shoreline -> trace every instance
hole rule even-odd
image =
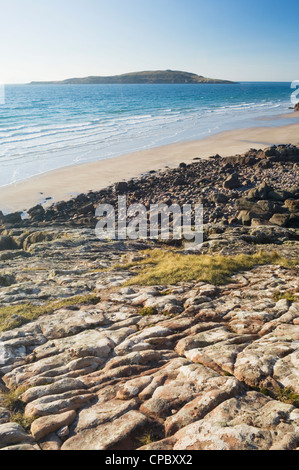
[[[262,127],[242,129],[222,132],[200,140],[177,143],[140,151],[104,160],[69,166],[41,174],[26,180],[0,188],[0,209],[4,212],[24,211],[44,201],[46,206],[56,202],[69,200],[79,194],[103,189],[118,182],[138,177],[150,171],[159,171],[169,167],[177,167],[181,162],[190,163],[196,158],[205,159],[217,154],[226,157],[247,152],[251,148],[263,149],[272,145],[285,144],[292,144],[297,145],[299,141],[299,123],[276,127]],[[284,116],[298,118],[299,113]],[[51,198],[47,203],[46,198]]]

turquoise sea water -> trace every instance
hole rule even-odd
[[[289,120],[261,120],[260,118],[286,113],[291,105],[290,99],[292,91],[289,83],[243,83],[235,85],[46,85],[33,86],[27,85],[6,85],[5,90],[5,103],[0,105],[0,187],[50,170],[69,165],[109,158],[130,152],[171,143],[199,139],[221,131],[246,127],[269,126],[287,124]]]

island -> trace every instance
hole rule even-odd
[[[168,70],[164,71],[147,71],[131,73],[113,76],[91,76],[83,78],[72,78],[61,81],[31,82],[30,85],[47,85],[51,84],[55,85],[82,84],[235,84],[235,82],[226,80],[212,79],[192,73],[177,71]]]

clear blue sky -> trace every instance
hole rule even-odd
[[[145,70],[170,69],[190,71],[210,77],[244,81],[290,81],[299,79],[299,0],[265,0],[48,0],[0,0],[1,23],[0,28],[0,81],[7,83],[22,83],[34,80],[51,80],[92,75],[108,75]]]

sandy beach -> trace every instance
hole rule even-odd
[[[151,170],[159,171],[167,166],[172,167],[182,162],[190,163],[196,158],[208,158],[213,155],[218,154],[224,157],[243,153],[252,148],[260,149],[273,145],[291,143],[297,145],[299,141],[299,123],[278,127],[263,127],[235,130],[217,134],[201,140],[179,143],[137,152],[115,158],[66,167],[46,173],[12,185],[0,188],[0,211],[9,212],[26,210],[48,198],[52,198],[47,204],[71,198],[81,193],[85,193],[91,190],[99,190],[117,182],[139,176]],[[292,113],[286,117],[299,117],[299,113]]]

